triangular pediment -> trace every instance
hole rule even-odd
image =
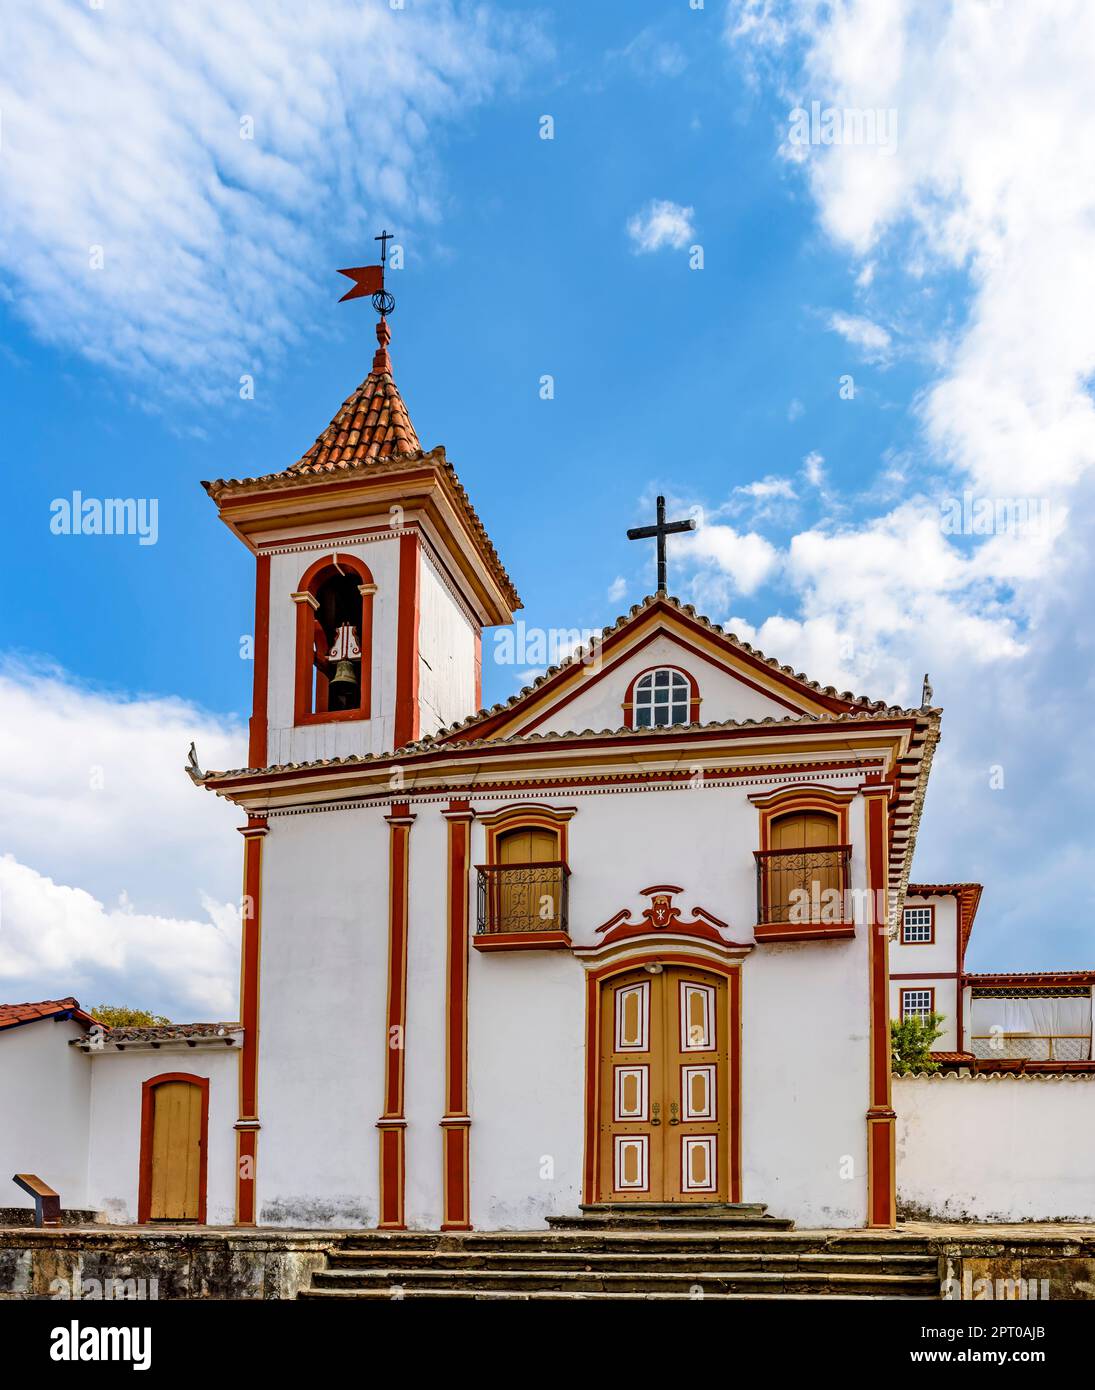
[[[667,667],[680,673],[689,684],[689,723],[707,724],[840,715],[871,706],[870,702],[820,685],[767,657],[671,597],[650,597],[601,635],[601,639],[550,670],[505,705],[492,708],[437,736],[440,741],[504,738],[534,733],[552,734],[612,731],[631,727],[636,684],[650,669]]]

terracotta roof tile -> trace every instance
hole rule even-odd
[[[330,424],[305,454],[286,471],[301,474],[322,474],[352,465],[421,452],[421,446],[405,405],[393,379],[387,344],[390,338],[385,320],[376,325],[380,346],[374,356],[372,369],[363,383],[346,399]]]
[[[113,1044],[132,1042],[165,1042],[210,1037],[226,1037],[241,1030],[242,1026],[239,1022],[211,1022],[201,1023],[113,1027],[107,1030],[107,1040]]]
[[[77,1000],[71,996],[61,999],[27,1003],[0,1004],[0,1029],[9,1028],[41,1019],[54,1018],[71,1013],[76,1020],[89,1025],[95,1021],[91,1015],[81,1010]]]

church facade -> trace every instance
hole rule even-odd
[[[946,1220],[1095,1220],[1087,1157],[1095,1140],[1094,971],[973,975],[964,965],[982,886],[908,881],[941,711],[897,708],[819,685],[737,639],[667,594],[661,564],[657,592],[504,704],[481,708],[483,630],[507,633],[521,602],[445,451],[423,450],[393,378],[384,319],[370,374],[298,463],[262,477],[205,484],[221,518],[255,558],[254,694],[246,768],[204,772],[191,749],[191,780],[238,806],[244,823],[240,1019],[229,1022],[105,1028],[70,996],[0,1008],[1,1162],[34,1180],[9,1199],[28,1208],[43,1184],[73,1220],[319,1229],[534,1230],[592,1207],[758,1204],[804,1228],[891,1227],[902,1212]],[[891,1077],[890,1018],[942,1015],[935,1074]]]
[[[248,768],[190,775],[245,813],[242,999],[235,1212],[240,1223],[476,1229],[531,1226],[596,1202],[759,1202],[805,1226],[890,1226],[895,1220],[895,1146],[889,1058],[889,939],[905,888],[940,716],[937,708],[899,709],[824,687],[766,657],[660,591],[504,705],[479,709],[483,629],[511,623],[520,600],[443,449],[422,450],[392,376],[384,321],[372,372],[303,459],[281,473],[206,484],[222,519],[256,556],[255,685]]]

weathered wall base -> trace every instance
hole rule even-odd
[[[0,1299],[85,1299],[124,1298],[171,1300],[208,1299],[292,1299],[324,1263],[333,1242],[330,1233],[201,1229],[197,1230],[108,1227],[52,1230],[23,1227],[0,1229]]]
[[[939,1251],[942,1297],[962,1301],[1032,1300],[1051,1301],[1095,1299],[1095,1228],[1063,1226],[1057,1229],[1010,1227],[943,1227],[924,1224],[905,1228],[930,1234]]]

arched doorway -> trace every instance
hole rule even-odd
[[[165,1073],[145,1081],[142,1088],[142,1119],[138,1221],[143,1222],[176,1222],[204,1224],[206,1217],[206,1188],[209,1079],[183,1073]]]

